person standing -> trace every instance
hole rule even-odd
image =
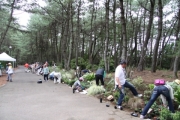
[[[47,80],[48,80],[49,69],[45,63],[44,65],[43,72],[45,82]]]
[[[144,119],[146,114],[147,114],[147,113],[149,109],[158,97],[159,96],[161,96],[162,101],[164,106],[167,107],[167,103],[168,101],[168,106],[170,111],[173,113],[175,112],[174,109],[173,103],[172,101],[174,98],[173,90],[171,86],[167,84],[163,85],[156,85],[153,90],[151,97],[149,101],[144,108],[140,116],[141,119]]]
[[[101,85],[104,86],[104,79],[106,74],[104,69],[103,68],[99,68],[96,72],[95,74],[96,84],[98,87],[99,85],[99,79],[101,81]]]
[[[138,93],[134,86],[126,80],[126,70],[125,72],[126,65],[126,61],[122,60],[118,66],[116,67],[115,72],[115,83],[116,87],[119,91],[120,93],[120,97],[118,99],[117,105],[113,108],[123,110],[122,105],[123,99],[124,101],[125,91],[125,87],[130,89],[130,90],[133,94],[134,96],[141,97],[142,95],[143,94],[138,94]]]
[[[7,72],[8,76],[7,77],[7,81],[13,82],[12,81],[13,69],[11,63],[8,63],[8,67],[9,65]]]

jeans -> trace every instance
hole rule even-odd
[[[49,79],[52,80],[54,80],[54,76],[53,75],[49,75]]]
[[[149,109],[158,97],[158,96],[162,95],[161,94],[165,96],[167,101],[168,101],[169,110],[173,112],[174,114],[174,109],[171,97],[170,96],[169,89],[166,87],[162,85],[160,86],[156,86],[154,89],[149,102],[147,103],[142,112],[141,115],[145,116],[147,113]]]
[[[12,73],[10,74],[8,74],[7,79],[8,81],[12,81]]]
[[[134,86],[130,83],[126,81],[124,85],[123,84],[121,89],[119,89],[120,93],[120,98],[119,96],[117,105],[120,106],[121,106],[122,103],[125,95],[125,89],[124,91],[125,87],[130,89],[131,93],[132,92],[135,97],[136,95],[137,97],[138,93]],[[118,87],[117,86],[117,88],[118,88]]]

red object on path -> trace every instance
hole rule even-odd
[[[24,65],[27,69],[29,66],[29,64],[27,63]]]

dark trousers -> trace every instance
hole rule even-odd
[[[169,89],[166,87],[162,85],[160,86],[156,86],[154,89],[149,102],[147,103],[142,112],[141,115],[146,115],[149,109],[158,97],[158,96],[162,95],[161,94],[165,96],[167,101],[168,101],[169,110],[174,113],[174,111],[175,113],[174,108],[171,97],[170,96]]]
[[[121,86],[123,87],[120,89],[119,88],[120,96],[118,99],[118,101],[117,105],[120,106],[121,106],[125,96],[125,90],[123,89],[128,88],[129,88],[131,92],[132,92],[134,96],[137,96],[138,94],[137,90],[135,88],[130,82],[126,81],[125,80],[125,84]],[[118,89],[118,86],[117,87]]]
[[[99,85],[99,79],[101,81],[101,85],[104,85],[103,75],[95,75],[96,83],[96,85]]]
[[[44,74],[44,80],[48,80],[48,74]]]

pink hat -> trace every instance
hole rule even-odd
[[[84,81],[84,78],[82,77],[79,78],[80,81]]]

